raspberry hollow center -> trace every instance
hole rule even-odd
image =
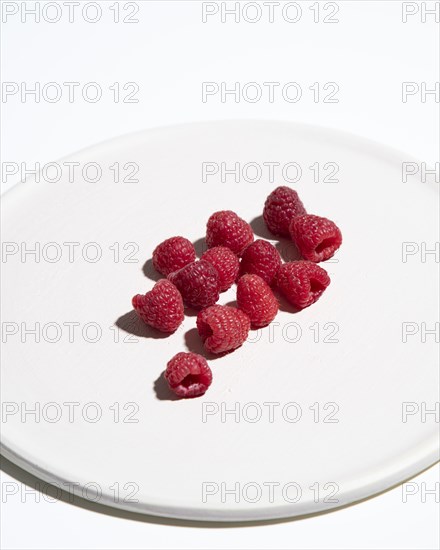
[[[325,289],[325,286],[319,281],[315,279],[311,278],[309,281],[310,287],[310,292],[314,297],[318,297],[322,294]]]
[[[193,386],[209,386],[210,381],[209,380],[209,376],[202,374],[190,374],[181,380],[179,385],[184,387],[185,389],[189,389]]]
[[[210,325],[205,321],[203,321],[199,323],[199,328],[198,326],[199,333],[203,341],[204,341],[214,334],[214,332]]]
[[[327,249],[331,249],[336,246],[337,246],[337,241],[338,240],[333,237],[329,237],[320,242],[316,247],[315,250],[316,253],[320,253],[326,250]]]

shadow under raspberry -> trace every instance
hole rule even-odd
[[[123,331],[141,338],[147,338],[160,339],[167,338],[169,334],[161,332],[149,326],[140,319],[134,310],[131,310],[117,319],[115,323],[116,326]]]
[[[145,276],[151,280],[156,282],[163,277],[159,272],[157,272],[153,265],[153,262],[151,258],[146,261],[142,267],[142,270]]]
[[[184,336],[186,348],[191,352],[196,353],[204,357],[207,361],[211,361],[217,359],[221,357],[226,354],[215,354],[211,353],[205,349],[203,342],[198,332],[197,328],[192,328],[186,332]]]
[[[295,314],[301,311],[301,309],[294,306],[289,302],[287,300],[280,292],[274,289],[273,290],[279,304],[279,310],[281,311]]]
[[[184,307],[184,311],[185,317],[197,317],[197,316],[200,311],[200,310],[195,309],[185,305]]]
[[[193,244],[196,254],[197,258],[201,258],[201,257],[208,249],[206,242],[204,237],[202,237],[193,242]]]
[[[275,237],[268,229],[265,223],[262,215],[261,215],[251,220],[250,225],[253,231],[256,236],[264,239],[271,240],[275,239]]]
[[[162,371],[158,378],[154,381],[153,388],[155,392],[156,396],[158,400],[162,400],[175,401],[181,399],[171,391],[166,380],[164,376],[164,371]]]
[[[297,261],[303,259],[298,249],[294,243],[290,240],[286,238],[280,238],[279,242],[276,243],[275,246],[284,262],[288,262]]]

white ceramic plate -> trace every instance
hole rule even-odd
[[[437,240],[438,190],[415,175],[402,182],[403,155],[347,134],[289,123],[238,121],[194,124],[152,130],[114,140],[75,154],[67,161],[80,163],[71,183],[65,160],[58,163],[64,170],[59,182],[27,181],[3,196],[3,241],[9,243],[3,261],[2,451],[6,457],[40,477],[66,488],[78,483],[76,493],[126,510],[180,518],[229,521],[280,518],[327,510],[368,497],[410,477],[438,460],[438,426],[433,415],[423,414],[439,400],[436,337],[423,330],[432,329],[437,317],[437,265],[433,256],[421,257],[422,242],[429,248]],[[231,208],[252,222],[257,233],[267,237],[260,217],[265,197],[277,185],[284,184],[282,167],[290,180],[298,173],[293,162],[301,166],[301,178],[291,185],[298,190],[308,210],[334,219],[341,227],[345,241],[335,260],[326,263],[333,282],[317,304],[297,314],[284,305],[272,327],[251,334],[249,341],[233,354],[210,361],[215,381],[204,398],[172,401],[160,376],[168,361],[177,351],[201,350],[192,313],[176,333],[166,339],[140,325],[131,312],[131,296],[153,287],[151,263],[143,265],[158,242],[177,233],[187,236],[201,248],[206,220],[213,211]],[[80,173],[89,162],[97,163],[103,173],[98,182],[85,181]],[[134,163],[139,164],[138,182],[114,182],[118,162],[121,179],[130,177]],[[202,180],[202,163],[219,163],[219,172]],[[237,162],[242,175],[221,177],[221,162],[230,170]],[[285,241],[278,245],[286,258],[294,257],[294,249]],[[221,296],[221,304],[235,299],[233,290]],[[58,177],[53,166],[46,170],[45,179]],[[259,169],[246,163],[257,163],[262,171],[260,180],[252,182]],[[87,179],[95,178],[94,167],[88,164]],[[271,183],[268,162],[274,162],[274,179]],[[37,256],[24,253],[37,245]],[[27,332],[36,326],[38,338]],[[409,253],[403,260],[401,243]]]

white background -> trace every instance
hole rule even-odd
[[[81,14],[86,1],[76,8],[72,24],[66,6],[57,1],[61,20],[52,24],[44,20],[54,18],[56,8],[43,8],[47,2],[26,2],[27,8],[36,5],[42,20],[37,24],[33,15],[25,17],[21,3],[3,2],[2,9],[19,10],[2,22],[2,82],[17,83],[20,93],[2,97],[2,162],[26,163],[27,167],[56,160],[82,148],[122,134],[151,127],[200,120],[232,118],[263,118],[306,122],[353,132],[407,152],[432,167],[439,154],[439,98],[432,94],[425,96],[420,91],[402,101],[402,82],[413,82],[432,90],[439,79],[439,27],[434,15],[424,15],[424,10],[440,6],[438,2],[404,3],[397,1],[336,2],[338,23],[325,23],[321,20],[333,11],[329,3],[319,2],[319,22],[315,23],[312,2],[299,2],[301,15],[292,8],[286,15],[299,21],[290,24],[282,14],[282,3],[274,8],[274,23],[269,23],[268,8],[261,3],[262,18],[253,24],[244,20],[255,16],[252,6],[236,22],[231,14],[222,24],[220,10],[202,23],[202,1],[131,2],[138,7],[137,23],[114,23],[113,1],[99,3],[103,14],[97,23],[88,23]],[[26,477],[7,465],[2,473],[2,487],[18,478],[17,494],[2,502],[2,547],[6,549],[43,548],[304,548],[316,549],[437,548],[439,544],[438,495],[423,495],[423,488],[434,489],[440,477],[437,465],[410,482],[415,494],[403,501],[404,486],[356,506],[318,517],[269,525],[221,528],[197,526],[102,512],[58,502],[36,501],[35,493],[25,494]],[[202,82],[227,83],[227,88],[252,82],[260,83],[264,95],[255,104],[241,98],[236,103],[230,94],[223,103],[219,93],[202,102]],[[60,101],[50,104],[42,96],[39,103],[29,94],[22,100],[20,92],[35,85],[55,82],[64,89]],[[314,102],[309,85],[334,81],[338,86],[337,103]],[[137,103],[115,102],[111,84],[133,82],[138,86]],[[280,90],[288,81],[300,84],[303,95],[294,104],[283,99]],[[84,83],[96,82],[102,90],[102,99],[93,104],[83,99],[81,92]],[[79,82],[73,102],[69,102],[65,82]],[[269,101],[264,82],[278,82],[273,103]],[[19,180],[21,175],[2,176],[3,191]],[[131,12],[128,2],[119,2],[121,19]],[[417,11],[403,22],[402,12]],[[85,16],[96,17],[93,7]]]

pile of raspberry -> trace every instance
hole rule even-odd
[[[154,251],[152,261],[156,270],[165,277],[157,282],[150,292],[132,297],[132,305],[139,316],[146,324],[164,333],[174,333],[184,320],[184,305],[198,310],[197,329],[207,352],[214,354],[226,354],[240,347],[248,337],[249,330],[267,326],[277,315],[279,304],[274,291],[279,292],[297,309],[308,307],[318,300],[330,283],[330,276],[318,263],[331,258],[342,243],[341,232],[334,222],[326,218],[307,213],[296,191],[284,185],[275,189],[266,199],[262,217],[270,232],[277,237],[288,237],[293,241],[303,259],[283,263],[276,246],[262,239],[255,240],[251,226],[233,211],[221,211],[213,213],[207,222],[206,235],[207,251],[198,260],[193,244],[182,236],[172,237],[159,244]],[[212,383],[212,372],[205,358],[193,352],[180,352],[168,362],[164,375],[171,390],[180,397],[186,398],[202,396]],[[231,288],[236,283],[236,307],[217,304],[221,293]]]

